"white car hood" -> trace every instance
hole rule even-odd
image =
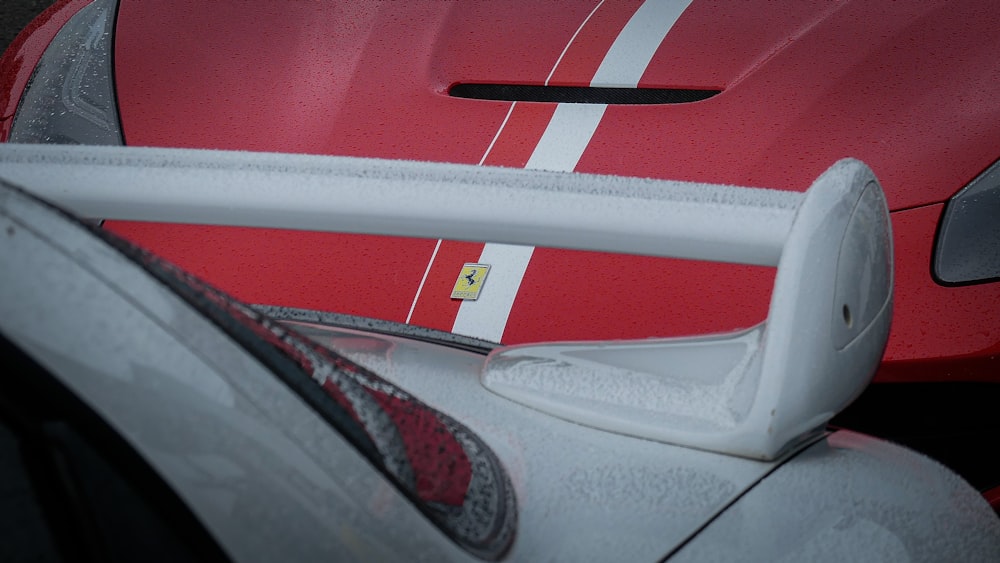
[[[657,560],[669,554],[782,462],[761,462],[668,445],[597,430],[549,416],[489,392],[479,383],[479,373],[486,356],[429,343],[313,324],[292,323],[300,332],[371,370],[468,426],[492,448],[510,475],[518,502],[518,531],[510,557],[519,560]]]

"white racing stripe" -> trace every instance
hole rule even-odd
[[[451,332],[500,343],[514,302],[535,247],[487,243],[478,262],[492,265],[489,278],[478,300],[462,302]],[[692,0],[647,0],[638,9],[616,38],[591,81],[591,86],[636,87],[660,44]],[[602,104],[559,104],[525,168],[570,172],[574,170],[608,107]],[[595,8],[570,40],[570,44],[597,9]],[[553,69],[558,65],[569,46],[567,45]]]
[[[642,4],[623,29],[607,53],[591,82],[591,86],[614,87],[636,87],[657,49],[673,26],[693,0],[649,0]]]
[[[607,106],[603,104],[579,104],[561,103],[557,107],[544,132],[525,167],[531,169],[570,172],[575,168],[598,126]]]

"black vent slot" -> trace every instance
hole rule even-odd
[[[677,104],[700,101],[718,94],[721,90],[651,88],[589,87],[492,84],[456,84],[450,88],[449,94],[454,97],[485,100],[539,102],[630,105]]]

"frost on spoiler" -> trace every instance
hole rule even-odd
[[[825,423],[854,399],[867,386],[884,351],[890,326],[892,298],[892,254],[888,210],[882,193],[871,171],[858,161],[843,160],[824,173],[802,197],[782,246],[767,321],[749,330],[706,337],[514,346],[492,352],[483,375],[484,385],[498,393],[561,417],[620,433],[753,458],[772,459],[797,442],[823,429]]]
[[[483,241],[778,266],[767,320],[748,331],[694,338],[526,345],[498,348],[491,353],[481,379],[489,390],[545,412],[597,428],[675,444],[753,458],[772,459],[819,430],[862,391],[872,377],[887,341],[892,305],[892,251],[888,212],[882,191],[868,166],[849,158],[836,163],[803,194],[774,190],[594,175],[338,157],[168,149],[7,145],[0,148],[1,173],[88,217],[378,234]],[[475,189],[474,200],[462,194]]]

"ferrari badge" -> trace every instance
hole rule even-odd
[[[488,264],[466,263],[460,272],[451,294],[451,299],[474,300],[478,299],[484,282],[491,266]]]

